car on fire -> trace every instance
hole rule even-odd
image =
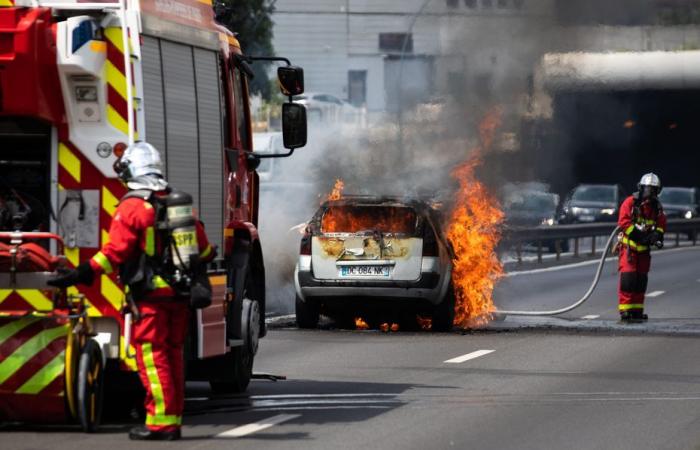
[[[399,317],[400,323],[415,323],[417,315],[432,317],[432,331],[447,331],[452,328],[455,302],[451,279],[453,251],[441,228],[441,213],[428,202],[420,200],[383,197],[345,196],[338,200],[329,200],[323,203],[309,222],[301,241],[299,257],[295,272],[296,304],[297,325],[302,328],[316,328],[321,314],[331,317],[341,324],[351,323],[354,317],[365,317],[370,323],[383,312],[390,311]]]

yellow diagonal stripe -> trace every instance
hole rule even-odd
[[[109,234],[106,230],[102,229],[101,232],[101,242],[102,246],[104,246],[108,243],[110,242]]]
[[[101,293],[104,298],[108,300],[113,307],[118,311],[122,309],[121,308],[123,303],[124,295],[123,291],[106,275],[103,274],[101,277]]]
[[[126,91],[126,78],[124,74],[118,69],[107,59],[105,66],[106,81],[119,93],[122,98],[126,101],[128,97]],[[132,85],[132,96],[135,94],[136,90],[135,86]]]
[[[130,370],[135,371],[138,369],[136,363],[135,358],[131,358],[127,357],[127,353],[126,352],[124,336],[122,335],[120,338],[120,357],[123,362],[128,366]],[[134,355],[135,351],[133,345],[129,345],[130,354]]]
[[[5,300],[6,300],[13,291],[14,290],[8,289],[1,289],[0,292],[0,304]]]
[[[63,350],[61,353],[54,358],[47,364],[38,371],[15,392],[18,394],[37,394],[45,388],[58,377],[63,374],[65,365],[65,355]]]
[[[0,7],[10,7],[14,6],[12,2],[13,1],[7,0],[0,0]]]
[[[110,124],[119,131],[125,134],[128,134],[128,127],[127,120],[120,115],[112,106],[108,104],[107,107],[107,118]],[[135,130],[135,139],[138,139],[138,134]]]
[[[0,344],[23,329],[39,320],[38,318],[32,317],[26,317],[13,320],[4,326],[0,327]]]
[[[80,259],[79,248],[64,248],[64,253],[69,262],[74,266],[78,266],[80,263]]]
[[[113,216],[116,210],[119,201],[104,185],[102,188],[102,208],[111,216]]]
[[[67,334],[69,330],[67,325],[45,330],[29,339],[16,349],[16,350],[0,363],[0,385],[8,379],[28,361],[40,352],[56,339]]]
[[[40,290],[21,289],[16,291],[22,298],[32,306],[35,310],[42,311],[47,311],[52,309],[53,305],[52,301],[45,296]]]
[[[104,35],[123,55],[124,51],[123,44],[122,29],[119,27],[109,27],[104,30]]]
[[[58,155],[59,163],[79,184],[81,180],[81,163],[80,161],[67,146],[60,142],[58,150]]]

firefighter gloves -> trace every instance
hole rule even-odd
[[[94,272],[88,261],[79,265],[74,269],[65,270],[60,270],[58,275],[47,282],[48,285],[60,288],[64,288],[78,284],[91,285],[94,279]]]

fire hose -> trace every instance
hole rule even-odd
[[[610,251],[613,242],[620,229],[619,227],[616,227],[610,235],[608,239],[604,250],[599,261],[595,275],[591,284],[586,293],[576,302],[566,307],[560,309],[545,311],[515,311],[499,310],[495,312],[495,315],[500,316],[512,315],[519,316],[550,316],[559,315],[570,311],[580,306],[589,299],[599,282],[609,250]]]

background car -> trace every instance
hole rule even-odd
[[[322,93],[310,93],[308,92],[301,95],[293,97],[295,102],[306,106],[307,110],[307,114],[309,121],[316,122],[330,122],[334,123],[342,121],[345,108],[342,100],[330,94]]]
[[[454,317],[454,296],[451,281],[451,248],[441,230],[438,212],[423,201],[381,197],[344,197],[342,200],[324,202],[308,224],[300,246],[300,253],[295,275],[297,324],[303,328],[316,328],[320,314],[330,316],[343,325],[361,315],[370,325],[374,318],[388,312],[396,315],[402,328],[412,322],[416,324],[416,314],[432,316],[432,330],[437,331],[451,330]]]
[[[287,151],[283,145],[282,132],[263,132],[253,134],[253,148],[255,153],[265,154],[286,153]],[[276,158],[261,158],[257,170],[261,183],[271,180],[274,176]]]
[[[528,189],[513,189],[503,198],[503,206],[505,217],[505,226],[510,227],[552,226],[558,224],[557,210],[560,198],[558,194],[540,190]],[[551,252],[556,251],[556,241],[544,241],[543,244]],[[568,251],[568,240],[560,241],[560,251]]]
[[[677,219],[679,218],[692,219],[700,217],[700,208],[698,196],[698,191],[696,188],[682,187],[664,187],[660,193],[659,198],[667,218],[672,219]],[[687,234],[688,240],[694,240],[696,236],[696,232],[692,231]]]
[[[624,194],[620,185],[596,184],[581,184],[572,190],[565,201],[559,219],[560,223],[579,223],[606,222],[617,221],[618,217],[619,207],[624,198]]]

